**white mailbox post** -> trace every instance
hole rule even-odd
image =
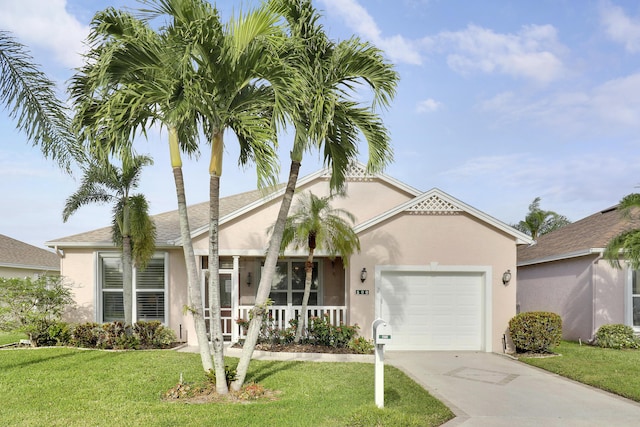
[[[391,342],[392,330],[391,326],[382,319],[376,319],[372,324],[372,335],[374,340],[375,348],[375,403],[380,408],[384,408],[384,345]]]

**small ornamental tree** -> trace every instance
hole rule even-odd
[[[64,286],[62,278],[57,276],[42,276],[35,279],[27,278],[22,279],[12,278],[0,278],[0,330],[19,331],[27,333],[32,339],[45,333],[50,327],[58,322],[66,309],[74,303],[70,289]]]
[[[557,314],[549,312],[525,312],[517,315],[510,320],[509,325],[509,332],[518,353],[524,352],[545,353],[550,352],[552,348],[559,345],[562,337],[562,322],[561,317]]]

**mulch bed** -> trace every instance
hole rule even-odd
[[[342,354],[358,354],[349,348],[338,348],[327,346],[322,346],[310,344],[280,344],[260,343],[256,345],[255,351],[256,350],[271,352],[280,352],[303,353],[319,353]],[[242,348],[243,345],[237,344],[233,347]]]

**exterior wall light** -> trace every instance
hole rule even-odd
[[[512,275],[509,269],[508,270],[504,272],[502,277],[502,281],[505,286],[508,285],[512,277]]]
[[[246,282],[247,286],[250,286],[252,283],[252,277],[251,272],[248,272],[247,275]]]
[[[360,279],[363,284],[366,281],[367,277],[367,272],[366,268],[363,268],[360,274]]]

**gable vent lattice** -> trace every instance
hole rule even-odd
[[[463,211],[451,203],[442,199],[436,195],[432,195],[432,196],[419,202],[407,209],[410,214],[417,215],[456,215]]]
[[[368,181],[372,181],[376,176],[367,173],[366,168],[362,166],[356,162],[349,165],[345,174],[346,181],[361,181],[359,182]],[[331,176],[331,172],[329,171],[323,175],[325,178],[329,178]]]

